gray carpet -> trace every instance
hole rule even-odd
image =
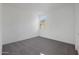
[[[28,39],[21,41],[9,44],[3,45],[3,47],[2,51],[3,51],[2,55],[40,55],[40,53],[42,53],[46,55],[76,55],[77,53],[75,50],[75,46],[70,44],[65,43],[53,40],[41,37],[33,37],[35,38]]]

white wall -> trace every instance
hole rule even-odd
[[[62,5],[52,6],[54,7],[50,6],[51,7],[47,10],[49,11],[46,11],[44,15],[48,16],[48,21],[47,19],[48,24],[48,28],[46,29],[41,29],[40,32],[41,34],[39,35],[47,38],[49,38],[60,41],[72,44],[74,44],[74,17],[73,13],[74,15],[73,10],[74,12],[73,8],[73,4],[60,4]]]
[[[0,2],[0,53],[1,55],[2,47],[2,4]]]
[[[75,23],[76,27],[75,32],[76,44],[76,48],[78,51],[79,54],[79,4],[75,4],[75,12],[76,10],[75,18],[76,16],[75,20],[76,22]]]
[[[5,44],[21,40],[26,39],[32,37],[38,36],[38,35],[49,38],[60,41],[69,43],[74,44],[74,21],[73,8],[73,4],[50,4],[51,3],[47,4],[22,4],[18,3],[20,4],[3,4],[3,38],[2,43]],[[44,15],[48,16],[48,27],[47,29],[43,29],[39,30],[39,15]]]
[[[27,5],[24,7],[24,4],[22,4],[23,6],[22,7],[20,6],[21,4],[3,4],[2,8],[3,6],[3,24],[2,22],[3,26],[3,37],[2,44],[5,44],[18,41],[26,39],[33,37],[38,36],[38,32],[37,34],[38,30],[38,20],[35,13],[33,12],[31,8],[27,9],[28,6]],[[26,6],[26,9],[23,9],[25,8]]]

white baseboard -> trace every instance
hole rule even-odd
[[[50,37],[46,36],[41,36],[40,34],[40,37],[42,37],[55,40],[58,41],[70,44],[75,45],[75,44],[67,42],[60,40],[58,40],[59,38]]]
[[[1,44],[3,45],[12,43],[24,40],[28,39],[39,36],[37,34],[33,34],[29,36],[26,36],[26,38],[21,38],[17,40],[17,39],[14,41],[3,43]]]

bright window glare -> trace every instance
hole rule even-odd
[[[39,19],[42,20],[47,20],[48,17],[46,16],[39,16]]]

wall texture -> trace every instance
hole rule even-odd
[[[60,41],[68,43],[74,44],[74,14],[73,10],[74,12],[73,8],[73,4],[61,4],[63,5],[58,5],[54,7],[55,6],[52,7],[51,5],[50,8],[49,7],[48,12],[47,10],[44,15],[48,16],[47,23],[48,21],[48,25],[47,29],[41,29],[40,32],[40,36],[46,37],[49,38]],[[46,6],[48,7],[50,6]]]
[[[2,22],[3,26],[3,38],[2,43],[5,44],[18,41],[26,39],[33,37],[38,36],[37,32],[38,30],[38,19],[37,19],[35,14],[34,13],[31,9],[32,8],[27,9],[28,6],[27,5],[25,10],[23,6],[23,8],[19,6],[22,4],[18,5],[19,4],[3,4],[2,8],[3,6],[3,22],[2,20],[3,24]]]
[[[9,43],[14,42],[25,39],[32,37],[39,36],[39,35],[45,37],[56,40],[69,43],[74,44],[74,21],[73,8],[73,4],[54,4],[56,3],[52,4],[45,4],[47,3],[43,4],[22,4],[18,3],[20,4],[3,4],[3,38],[2,43],[5,44]],[[43,15],[48,16],[47,23],[48,21],[48,25],[47,29],[41,29],[40,31],[39,26],[39,20],[40,22],[39,17],[41,15]]]

